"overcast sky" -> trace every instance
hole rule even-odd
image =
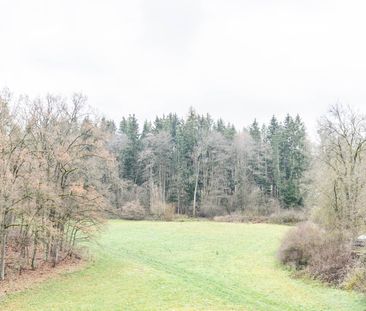
[[[0,88],[5,87],[18,94],[42,95],[48,92],[66,95],[81,91],[89,97],[89,104],[118,121],[124,115],[134,113],[141,119],[152,119],[157,114],[176,112],[184,116],[191,105],[202,114],[208,112],[215,117],[221,117],[241,128],[256,118],[265,122],[274,114],[282,118],[287,112],[302,115],[310,132],[314,132],[317,118],[332,104],[338,102],[352,105],[366,113],[366,1],[308,0],[304,1],[238,0],[72,0],[0,0]]]

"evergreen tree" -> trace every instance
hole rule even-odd
[[[298,115],[295,119],[287,115],[282,125],[273,116],[267,128],[264,124],[261,129],[256,119],[248,129],[253,141],[253,148],[249,165],[252,178],[265,195],[280,199],[284,207],[299,206],[303,205],[303,199],[301,189],[301,183],[305,171],[308,165],[306,143],[306,134],[304,125]]]
[[[275,116],[273,116],[270,122],[267,132],[267,140],[270,146],[271,160],[269,164],[269,180],[270,178],[272,197],[278,198],[279,194],[280,178],[280,170],[279,161],[280,159],[279,148],[281,137],[281,131],[282,129]]]
[[[286,207],[295,206],[303,205],[303,199],[300,187],[301,180],[308,164],[307,158],[306,141],[305,143],[306,135],[304,125],[298,116],[294,119],[289,115],[287,115],[284,122],[281,138],[279,149],[280,149],[280,161],[279,161],[281,177],[280,196],[282,201]]]
[[[151,133],[152,131],[152,126],[151,122],[147,121],[145,121],[143,127],[143,129],[141,135],[141,139],[143,139],[147,137],[147,135]]]
[[[253,141],[253,143],[250,162],[249,161],[249,166],[250,172],[254,181],[264,193],[268,191],[267,168],[266,164],[267,149],[263,137],[262,132],[256,119],[252,124],[249,129],[249,132]]]
[[[138,121],[135,115],[130,115],[127,119],[123,118],[120,124],[120,132],[127,136],[127,142],[125,147],[121,151],[119,156],[120,168],[120,176],[125,179],[132,181],[138,184],[141,182],[141,173],[138,166],[138,162],[139,154],[141,147],[139,129]]]

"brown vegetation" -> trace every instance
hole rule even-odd
[[[118,215],[123,219],[132,220],[141,220],[145,219],[146,215],[146,211],[143,206],[142,206],[138,200],[134,201],[132,201],[128,202],[121,207],[118,211]]]
[[[366,141],[366,116],[356,113],[349,107],[337,105],[332,107],[328,115],[323,117],[319,125],[319,131],[321,142],[317,158],[314,164],[313,181],[309,203],[314,207],[312,211],[312,219],[318,224],[310,223],[302,224],[290,231],[284,239],[279,252],[279,259],[283,263],[305,271],[314,278],[351,289],[365,291],[366,285],[366,272],[365,247],[361,247],[361,250],[356,250],[355,238],[366,231],[366,211],[365,207],[366,189],[365,165]]]
[[[44,100],[38,99],[31,101],[25,97],[12,104],[14,110],[10,109],[11,96],[5,92],[0,98],[0,254],[0,279],[3,280],[14,271],[20,274],[25,270],[38,268],[48,262],[55,266],[64,258],[72,255],[77,241],[90,238],[102,221],[102,213],[109,208],[109,186],[117,182],[114,176],[115,164],[106,147],[107,129],[103,120],[93,119],[83,108],[86,98],[80,95],[74,95],[70,105],[61,97],[47,96]]]
[[[281,247],[278,254],[280,261],[283,263],[291,266],[298,270],[304,270],[309,273],[312,277],[334,284],[341,284],[354,264],[354,258],[352,255],[352,245],[349,238],[339,233],[330,233],[322,229],[318,225],[308,222],[299,225],[295,228],[289,231],[283,240]]]
[[[21,291],[32,287],[37,284],[47,280],[51,278],[65,273],[69,273],[77,271],[83,267],[87,262],[77,257],[72,257],[66,259],[62,261],[55,267],[50,263],[45,262],[35,270],[30,269],[28,270],[24,270],[21,274],[15,273],[8,275],[6,280],[2,281],[0,289],[0,300],[2,296]]]

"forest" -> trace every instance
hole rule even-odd
[[[118,128],[110,122],[111,132],[114,136],[112,146],[118,165],[119,176],[136,194],[134,200],[141,203],[146,210],[159,215],[172,206],[175,213],[193,216],[210,217],[242,212],[260,215],[269,215],[277,209],[301,209],[304,205],[304,198],[306,194],[302,185],[305,181],[305,173],[310,161],[310,153],[304,125],[299,116],[292,117],[288,114],[285,119],[280,121],[273,117],[267,125],[259,125],[255,119],[248,129],[238,131],[229,123],[225,123],[222,119],[214,120],[208,115],[199,115],[192,108],[184,119],[173,114],[156,118],[153,122],[145,121],[141,129],[134,114],[122,119]],[[115,206],[121,206],[120,202]]]
[[[366,255],[354,247],[355,239],[366,232],[366,178],[364,173],[366,146],[366,117],[347,106],[335,105],[320,119],[318,129],[320,144],[315,144],[309,138],[301,117],[288,115],[282,120],[274,116],[265,125],[255,121],[240,130],[221,119],[214,120],[209,114],[200,115],[192,107],[184,117],[172,113],[141,122],[134,115],[122,116],[119,122],[91,113],[85,96],[76,93],[69,99],[59,96],[48,95],[42,98],[16,97],[4,89],[0,98],[0,172],[1,176],[0,199],[0,279],[4,280],[29,269],[34,270],[46,263],[55,266],[67,257],[77,256],[80,243],[91,240],[109,219],[148,220],[210,219],[218,221],[282,223],[296,225],[285,236],[278,253],[279,260],[284,264],[320,280],[343,287],[365,291],[366,274],[365,261]]]

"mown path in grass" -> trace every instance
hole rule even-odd
[[[366,310],[366,300],[358,294],[325,287],[315,282],[291,278],[290,273],[281,267],[276,261],[275,255],[280,239],[288,228],[284,226],[261,224],[237,224],[206,222],[141,222],[111,221],[98,243],[91,246],[96,259],[87,268],[79,272],[61,276],[37,286],[31,290],[10,296],[0,306],[0,310],[63,310],[67,311],[78,310],[238,310],[280,310],[312,310],[316,311],[325,310],[339,311]]]

